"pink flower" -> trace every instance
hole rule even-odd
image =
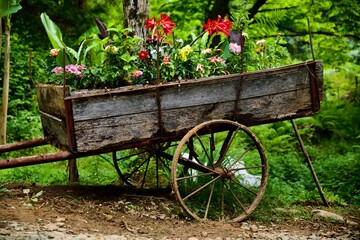
[[[203,55],[211,53],[212,51],[213,50],[209,48],[204,50],[203,51],[202,49],[201,54],[205,54]]]
[[[53,71],[56,75],[60,75],[58,74],[63,73],[63,68],[61,67],[54,67],[56,68],[52,69],[52,73]]]
[[[217,64],[215,63],[220,63],[225,64],[225,61],[221,58],[217,56],[213,56],[209,58],[208,58],[211,62]]]
[[[135,72],[132,74],[133,77],[136,78],[140,77],[143,73],[143,72],[139,70]]]
[[[262,40],[259,40],[255,43],[258,44],[262,44],[267,40],[263,39],[260,39]]]
[[[65,71],[70,73],[74,74],[79,77],[83,77],[83,73],[82,75],[81,70],[86,69],[86,66],[84,65],[76,65],[70,64],[66,66],[65,67]],[[63,68],[61,67],[56,67],[51,71],[53,72],[57,75],[60,75],[58,74],[63,73]]]
[[[236,43],[230,43],[229,46],[230,51],[234,53],[240,53],[241,51],[241,46]]]
[[[203,71],[203,65],[202,64],[198,64],[196,68],[196,71]]]
[[[167,65],[171,63],[170,60],[169,55],[166,53],[165,52],[163,59],[163,64]]]

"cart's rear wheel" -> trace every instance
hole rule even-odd
[[[169,142],[165,143],[153,144],[146,147],[124,150],[116,152],[113,152],[113,160],[115,168],[121,180],[128,186],[139,188],[164,188],[169,187],[171,161],[175,147]]]
[[[262,146],[256,136],[247,128],[239,123],[226,120],[214,120],[200,124],[188,132],[179,143],[174,155],[172,165],[172,185],[175,196],[183,209],[194,218],[201,221],[207,220],[238,221],[242,220],[255,210],[265,192],[268,174],[268,169],[267,160]]]

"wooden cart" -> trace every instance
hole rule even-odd
[[[69,86],[37,85],[37,93],[43,129],[45,138],[31,141],[0,146],[0,152],[50,143],[60,149],[58,153],[4,160],[0,162],[0,169],[76,158],[104,153],[112,153],[115,168],[124,182],[135,187],[161,186],[171,176],[172,191],[182,208],[197,220],[216,219],[234,221],[240,221],[253,212],[264,194],[268,176],[268,165],[264,150],[257,137],[246,127],[272,122],[309,116],[319,112],[323,81],[323,70],[321,61],[310,61],[280,68],[202,79],[173,82],[168,84],[148,86],[129,86],[113,89],[70,91]]]

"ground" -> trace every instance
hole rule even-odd
[[[197,222],[187,217],[178,206],[177,202],[169,195],[169,191],[164,190],[150,191],[136,191],[114,186],[49,186],[45,187],[30,185],[5,184],[0,195],[0,239],[123,239],[239,239],[360,239],[359,224],[360,217],[356,214],[345,216],[349,221],[344,223],[325,220],[321,221],[317,220],[310,221],[298,217],[286,219],[278,223],[270,222],[260,222],[250,219],[237,223],[209,222],[203,223]]]

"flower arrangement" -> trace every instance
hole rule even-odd
[[[203,31],[189,43],[185,43],[182,39],[175,39],[173,32],[175,24],[170,18],[170,14],[160,14],[159,20],[154,17],[146,20],[145,26],[149,34],[146,40],[132,34],[131,29],[119,27],[107,28],[99,19],[95,18],[100,33],[96,36],[86,38],[81,44],[78,51],[69,48],[62,42],[61,35],[52,34],[50,30],[57,27],[46,15],[42,13],[42,20],[52,43],[61,43],[57,45],[53,44],[54,49],[50,50],[49,59],[46,66],[51,69],[48,82],[52,83],[61,84],[64,72],[63,63],[65,58],[65,71],[68,84],[77,89],[112,88],[132,84],[160,84],[173,81],[202,78],[237,73],[244,71],[243,66],[245,36],[233,30],[233,22],[220,16],[215,20],[208,19],[203,25]],[[265,51],[265,40],[260,40],[252,54],[263,55]],[[257,65],[263,64],[262,68],[266,68],[263,61]],[[59,49],[66,49],[66,55]]]

